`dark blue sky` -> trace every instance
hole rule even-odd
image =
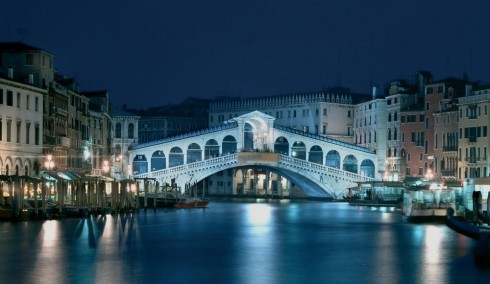
[[[187,97],[213,98],[217,95],[227,94],[244,97],[318,91],[338,85],[349,88],[353,91],[369,93],[373,84],[381,86],[397,78],[410,79],[417,70],[429,70],[437,80],[449,76],[462,77],[465,72],[474,81],[490,82],[490,0],[413,0],[409,1],[377,0],[302,0],[262,1],[220,0],[216,1],[194,0],[145,0],[139,1],[117,0],[53,0],[47,1],[20,0],[3,2],[0,23],[0,41],[20,41],[43,49],[55,55],[55,66],[60,72],[77,80],[82,90],[108,89],[116,107],[125,104],[142,108],[169,103],[178,103]]]

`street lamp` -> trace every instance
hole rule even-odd
[[[55,164],[53,160],[52,159],[52,155],[50,154],[48,155],[47,155],[46,159],[47,159],[44,164],[46,169],[49,171],[53,169]]]
[[[108,174],[110,168],[109,166],[109,162],[106,160],[103,161],[102,169],[105,175],[107,175],[107,172]]]

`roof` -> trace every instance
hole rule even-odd
[[[108,92],[107,90],[101,90],[97,91],[85,91],[81,92],[81,94],[87,97],[106,97]]]
[[[0,42],[0,51],[8,52],[12,52],[31,51],[43,51],[42,49],[32,46],[25,44],[21,42]]]

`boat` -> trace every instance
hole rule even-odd
[[[404,186],[402,182],[384,181],[371,181],[359,183],[357,187],[351,188],[349,190],[349,196],[343,198],[348,200],[350,205],[362,206],[391,207],[400,207],[403,196]]]
[[[161,192],[153,193],[147,193],[146,198],[143,192],[139,194],[138,200],[140,208],[150,207],[149,208],[155,207],[156,208],[173,208],[178,199],[182,196],[175,190],[166,191]],[[145,197],[146,199],[146,207],[145,204]]]
[[[488,266],[490,265],[490,228],[488,224],[485,226],[473,224],[467,222],[460,218],[455,217],[455,210],[452,208],[447,208],[447,217],[446,224],[448,227],[461,234],[477,241],[474,253],[474,260],[477,265]]]
[[[174,208],[202,208],[207,207],[208,203],[209,205],[209,200],[198,197],[185,197],[176,201],[174,205]]]
[[[185,192],[183,196],[180,198],[178,198],[174,205],[174,208],[202,208],[207,207],[208,203],[209,205],[209,200],[204,198],[204,189],[203,192],[203,196],[198,198],[197,193],[198,190],[197,183],[192,184],[194,185],[186,184],[185,188]]]
[[[443,222],[446,220],[448,208],[456,208],[456,200],[454,190],[448,187],[443,180],[439,181],[428,181],[420,182],[417,184],[408,186],[403,195],[402,209],[401,211],[406,221],[415,222]]]

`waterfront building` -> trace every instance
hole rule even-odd
[[[43,145],[42,141],[43,131],[43,100],[46,95],[46,91],[40,88],[24,83],[14,81],[12,77],[4,78],[4,74],[0,74],[0,175],[32,175],[39,171],[42,160],[43,151],[42,150]]]
[[[465,94],[467,81],[454,78],[449,78],[425,85],[425,92],[422,100],[420,99],[415,103],[402,112],[401,130],[403,137],[402,145],[404,152],[406,168],[405,176],[411,176],[422,177],[428,179],[441,178],[441,161],[444,161],[443,166],[446,170],[446,163],[451,164],[451,156],[443,153],[443,149],[436,151],[440,144],[439,138],[446,139],[454,131],[449,124],[447,127],[435,129],[437,117],[443,116],[441,112],[451,111],[452,106],[451,102],[456,100]]]
[[[458,102],[459,111],[458,115],[459,119],[458,152],[458,179],[488,177],[490,173],[489,168],[488,150],[490,146],[490,141],[488,135],[488,127],[490,124],[489,112],[490,104],[490,87],[481,87],[470,93],[468,88],[467,96],[461,97]]]
[[[138,136],[138,121],[140,117],[118,108],[113,108],[112,115],[112,119],[114,127],[114,132],[113,145],[114,153],[112,161],[112,176],[117,180],[124,180],[132,177],[132,170],[130,166],[128,151],[130,150],[139,143]]]
[[[88,137],[88,100],[79,94],[78,87],[73,79],[64,76],[54,70],[54,56],[47,51],[19,42],[0,42],[0,73],[5,74],[16,81],[25,83],[44,90],[45,94],[42,103],[41,110],[43,115],[42,124],[42,143],[44,156],[51,155],[56,169],[71,171],[89,171],[83,157],[84,150]]]
[[[107,164],[113,159],[113,141],[113,131],[110,100],[108,91],[104,90],[97,91],[83,92],[81,94],[89,99],[89,110],[90,124],[88,136],[88,147],[89,153],[88,161],[92,169],[91,175],[107,175],[107,172],[103,168],[111,165]]]
[[[351,93],[347,88],[333,88],[325,91],[251,98],[239,98],[223,97],[211,102],[209,109],[209,126],[212,127],[223,123],[241,115],[257,110],[274,117],[277,124],[308,133],[331,138],[350,143],[354,143],[354,115],[355,105],[364,102],[371,100],[371,95],[367,94],[361,94]]]
[[[172,104],[140,110],[134,109],[129,109],[123,105],[123,110],[133,114],[139,116],[138,137],[139,143],[145,143],[155,141],[185,133],[202,129],[207,128],[207,121],[209,104],[210,100],[206,99],[188,98],[179,104],[174,105]]]
[[[380,176],[384,177],[388,171],[386,160],[387,146],[387,106],[386,99],[378,96],[376,87],[374,87],[372,100],[355,105],[354,110],[354,144],[365,147],[376,153],[378,157],[378,163],[377,167]]]

